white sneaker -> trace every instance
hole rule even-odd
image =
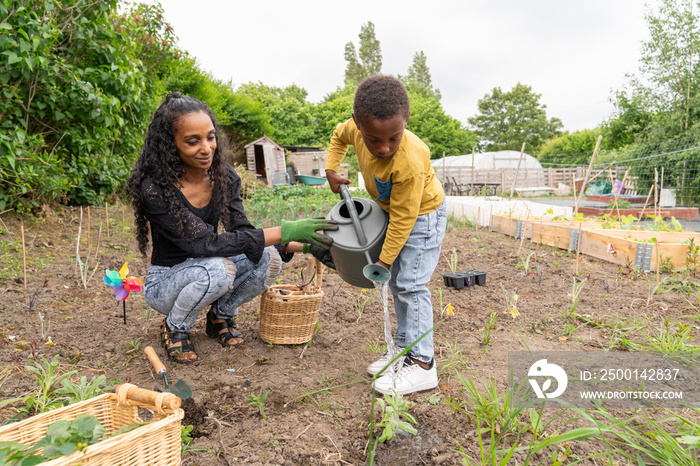
[[[381,358],[368,366],[367,371],[368,374],[373,376],[380,372],[383,368],[389,365],[390,362],[389,353],[388,351],[383,354]],[[404,349],[394,344],[393,347],[393,354],[392,359]],[[397,359],[394,363],[394,371],[397,371],[401,366],[403,357]],[[388,374],[391,370],[389,368],[382,374],[384,375]]]
[[[434,358],[428,370],[423,368],[409,357],[406,357],[396,376],[394,381],[390,373],[380,376],[374,383],[374,388],[377,392],[390,395],[394,393],[401,395],[405,395],[411,393],[425,391],[433,389],[438,386],[438,380],[436,367]]]

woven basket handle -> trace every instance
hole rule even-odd
[[[322,277],[323,265],[320,261],[316,260],[316,274],[317,280],[316,284],[318,288],[321,288],[322,284]]]
[[[182,403],[181,399],[172,393],[162,392],[157,392],[141,388],[131,384],[126,383],[117,386],[115,391],[117,395],[120,404],[124,404],[128,405],[130,401],[143,404],[151,405],[155,407],[157,411],[163,411],[164,409],[173,410],[180,408]]]

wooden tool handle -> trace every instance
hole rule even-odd
[[[154,349],[150,346],[144,347],[144,353],[153,367],[156,372],[160,374],[166,370],[164,365],[160,360]]]
[[[120,391],[127,390],[126,396],[127,400],[131,400],[139,403],[156,406],[159,397],[162,399],[162,409],[174,410],[181,407],[182,401],[179,397],[171,393],[161,393],[141,388],[128,384],[117,385],[115,392],[116,391],[119,396]]]

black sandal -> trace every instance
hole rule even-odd
[[[206,333],[210,338],[217,338],[221,346],[225,348],[237,348],[244,344],[244,341],[236,344],[229,344],[230,341],[237,339],[244,340],[244,334],[237,330],[236,322],[235,318],[226,319],[222,322],[216,323],[212,320],[216,319],[211,308],[207,314]]]
[[[161,345],[165,350],[169,359],[173,362],[186,365],[196,365],[199,363],[199,359],[195,351],[194,347],[189,340],[189,333],[183,332],[171,331],[167,324],[167,320],[164,320],[161,326]],[[183,355],[189,352],[193,353],[196,357],[193,359],[189,359],[183,358]],[[181,343],[181,346],[173,346],[177,343]]]

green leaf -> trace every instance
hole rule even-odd
[[[8,65],[12,65],[13,64],[21,61],[22,59],[16,53],[9,51],[7,52],[6,52],[8,56]]]
[[[700,436],[694,436],[686,435],[677,438],[678,443],[689,445],[700,446]]]
[[[77,446],[75,443],[71,442],[64,442],[60,447],[60,451],[63,456],[65,456],[69,455],[75,451]]]
[[[66,420],[60,420],[56,421],[49,426],[46,431],[46,436],[50,438],[55,441],[61,439],[67,439],[71,437],[69,432],[70,426],[70,422]]]
[[[9,23],[5,22],[6,23],[0,23],[0,30],[11,30],[12,28],[12,27]]]

